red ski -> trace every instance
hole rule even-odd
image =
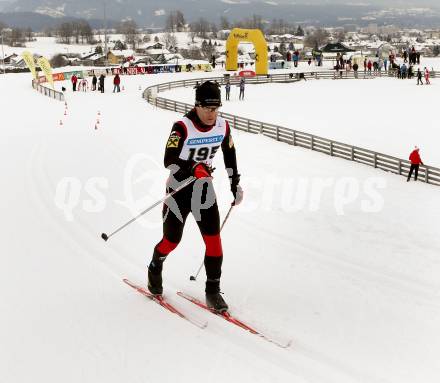
[[[165,298],[161,295],[153,295],[146,289],[141,286],[137,285],[133,283],[127,279],[123,279],[123,282],[130,286],[138,292],[154,302],[155,302],[170,312],[175,314],[181,318],[184,319],[199,328],[203,329],[207,327],[207,322],[202,323],[194,320],[183,313],[172,305],[171,303],[167,302]]]
[[[204,303],[197,299],[185,293],[179,291],[177,294],[181,297],[208,311],[245,330],[251,333],[260,337],[261,338],[282,348],[288,348],[291,344],[291,339],[287,342],[283,343],[275,340],[260,332],[241,321],[233,316],[228,312],[224,312],[222,313],[210,308]]]

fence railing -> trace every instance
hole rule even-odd
[[[411,166],[410,161],[385,154],[339,142],[300,131],[256,120],[250,119],[227,113],[219,112],[220,116],[226,119],[233,128],[252,133],[261,134],[290,145],[297,146],[315,151],[331,156],[353,161],[396,174],[406,176]],[[175,81],[159,84],[146,88],[143,93],[143,97],[150,103],[160,108],[180,113],[186,113],[192,109],[193,105],[188,104],[156,96],[160,92],[183,87],[193,87],[206,80],[217,81],[220,85],[225,82],[225,77],[207,77],[205,78]],[[257,83],[291,82],[300,81],[300,76],[292,75],[288,73],[265,76],[258,76],[246,79],[246,83]],[[419,170],[419,180],[431,184],[440,186],[440,168],[422,165]],[[325,72],[307,72],[303,74],[306,79],[312,78],[316,79],[323,78],[340,78],[340,73],[333,71]],[[343,70],[343,78],[355,78],[354,74]],[[231,76],[229,80],[231,84],[239,83],[240,79]],[[363,78],[363,73],[359,72],[358,78]]]
[[[32,82],[32,87],[42,94],[48,97],[55,99],[59,101],[64,101],[64,95],[62,92],[58,91],[55,90],[38,83],[34,80]]]

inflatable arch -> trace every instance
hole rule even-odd
[[[255,48],[255,57],[256,75],[266,75],[268,72],[268,67],[267,44],[263,34],[260,29],[246,29],[234,28],[231,32],[227,40],[226,47],[226,70],[231,71],[237,70],[238,46],[240,42],[252,42]]]

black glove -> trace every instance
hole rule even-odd
[[[233,205],[238,205],[242,202],[243,198],[243,191],[240,185],[239,186],[240,178],[240,174],[235,174],[230,177],[231,187],[231,191],[234,197],[234,200]]]

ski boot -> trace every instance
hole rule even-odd
[[[149,291],[154,295],[162,295],[163,291],[162,280],[162,276],[161,272],[157,274],[152,272],[149,267],[148,270],[148,284],[147,286]]]
[[[147,286],[149,291],[154,295],[162,295],[163,291],[162,280],[162,262],[158,261],[153,258],[148,268],[148,284]]]
[[[227,312],[228,308],[228,306],[219,292],[215,293],[206,293],[206,302],[207,306],[217,312],[222,313]]]

